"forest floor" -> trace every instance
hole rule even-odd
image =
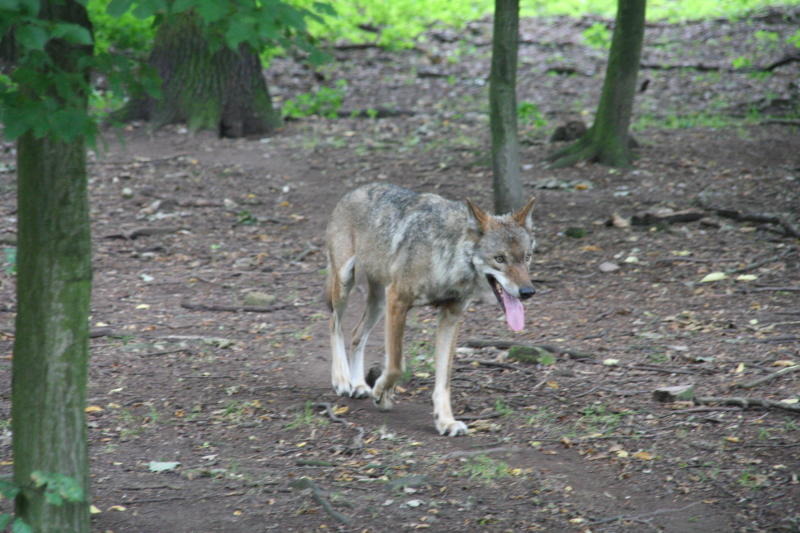
[[[328,314],[323,303],[324,227],[337,198],[360,183],[383,181],[492,206],[486,93],[491,25],[486,19],[460,33],[434,28],[413,51],[339,47],[335,61],[316,73],[288,60],[276,61],[268,73],[277,100],[345,79],[343,110],[390,109],[409,113],[385,118],[310,118],[294,121],[267,139],[228,140],[171,126],[154,132],[136,123],[108,143],[90,162],[94,260],[89,418],[94,530],[115,532],[392,531],[800,531],[800,419],[798,413],[800,346],[800,240],[800,153],[798,127],[775,117],[797,117],[799,63],[794,61],[760,72],[792,51],[781,44],[798,26],[800,11],[770,11],[745,20],[648,25],[640,79],[650,83],[637,97],[635,116],[638,159],[629,171],[588,164],[556,171],[544,165],[554,127],[568,120],[586,120],[597,102],[606,52],[585,46],[579,35],[598,19],[524,20],[520,53],[519,100],[533,103],[547,122],[522,122],[524,192],[536,195],[537,250],[531,269],[539,291],[527,304],[527,329],[510,333],[495,303],[476,303],[465,315],[452,384],[455,415],[470,424],[470,435],[453,439],[436,434],[431,413],[433,310],[412,312],[404,339],[408,368],[394,412],[381,413],[368,401],[336,397],[329,384]],[[15,305],[11,264],[15,239],[14,146],[5,143],[0,158],[0,261],[0,473],[10,473],[10,375]],[[655,389],[693,384],[696,397],[724,397],[730,401],[656,401]],[[548,346],[538,365],[510,359],[503,341]],[[382,359],[382,331],[374,332],[368,348],[371,362]],[[748,58],[750,67],[730,67],[739,58]],[[726,279],[702,281],[715,272]]]

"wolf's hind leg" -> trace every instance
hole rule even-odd
[[[385,363],[383,371],[373,387],[373,400],[380,410],[390,410],[393,405],[393,398],[395,384],[402,374],[403,368],[402,342],[406,317],[413,301],[409,301],[401,296],[391,284],[386,290],[386,306]]]
[[[346,396],[351,394],[351,372],[346,351],[346,345],[342,327],[342,319],[347,306],[348,297],[355,280],[355,257],[351,256],[340,269],[335,269],[333,260],[329,262],[328,283],[328,296],[332,313],[330,320],[330,329],[332,356],[331,363],[331,374],[332,386],[337,394]]]
[[[351,388],[351,398],[364,398],[370,395],[372,390],[366,382],[364,364],[366,344],[369,336],[374,327],[383,314],[385,303],[385,290],[381,284],[370,280],[368,284],[368,291],[366,307],[360,321],[353,331],[350,364]]]

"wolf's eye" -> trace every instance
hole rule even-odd
[[[501,255],[498,255],[494,257],[494,260],[499,264],[505,263],[505,256]]]

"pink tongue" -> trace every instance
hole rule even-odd
[[[514,331],[521,331],[524,327],[524,309],[520,300],[506,292],[505,290],[501,288],[501,294],[505,310],[507,322],[510,328]]]

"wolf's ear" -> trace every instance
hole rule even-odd
[[[513,220],[528,231],[532,231],[533,229],[532,209],[535,202],[535,197],[531,197],[526,205],[512,215]]]
[[[492,217],[475,204],[470,199],[466,199],[466,203],[472,216],[477,223],[477,229],[482,233],[490,229]]]

